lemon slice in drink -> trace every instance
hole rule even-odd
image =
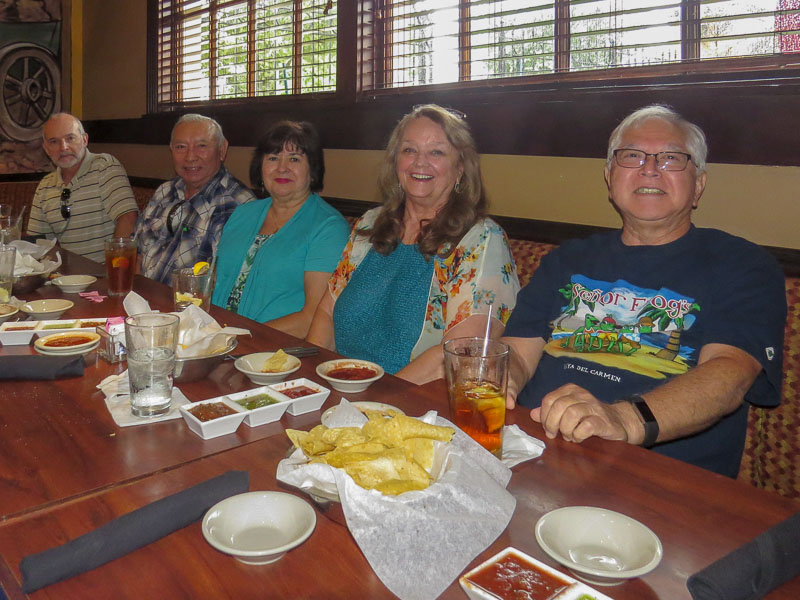
[[[202,305],[202,299],[194,296],[190,293],[176,292],[175,297],[178,303],[184,302],[191,303],[199,307]]]
[[[193,269],[193,275],[203,275],[207,273],[210,268],[209,262],[201,261],[194,264]]]

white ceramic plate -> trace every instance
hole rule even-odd
[[[281,558],[290,550],[301,544],[313,533],[316,523],[316,513],[309,503],[291,494],[273,491],[254,491],[233,496],[220,501],[207,512],[202,521],[203,534],[208,543],[218,550],[231,555],[243,563],[259,565],[275,562]]]
[[[97,347],[100,341],[100,336],[96,333],[83,331],[79,332],[75,331],[74,332],[56,333],[40,337],[34,343],[34,347],[37,352],[48,355],[66,355],[85,354]],[[67,346],[49,346],[49,344],[57,340],[68,340],[75,337],[80,338],[89,338],[88,341],[78,344]]]
[[[273,373],[265,373],[261,371],[268,359],[276,353],[272,352],[262,352],[250,354],[237,358],[234,364],[235,368],[244,374],[254,383],[258,385],[266,385],[282,381],[291,374],[297,371],[301,365],[301,361],[295,356],[289,355],[288,368],[284,371]]]
[[[659,564],[663,553],[661,542],[654,532],[641,523],[623,514],[606,509],[586,506],[574,506],[553,510],[540,518],[535,527],[536,538],[543,550],[552,558],[566,567],[577,576],[595,585],[617,585],[628,579],[642,576],[651,571]]]
[[[367,389],[370,385],[381,378],[384,374],[384,370],[378,364],[363,360],[342,358],[328,361],[319,364],[316,368],[317,374],[328,382],[334,389],[343,393],[357,393],[362,392]],[[340,368],[366,368],[371,369],[376,372],[375,376],[365,379],[351,380],[339,379],[328,375],[329,372]]]
[[[75,306],[72,301],[61,299],[45,299],[26,302],[19,309],[28,314],[34,319],[39,320],[57,319],[66,311]]]

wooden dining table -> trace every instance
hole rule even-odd
[[[320,410],[298,416],[284,415],[279,422],[257,427],[240,426],[235,433],[206,441],[191,432],[182,419],[119,428],[109,414],[98,382],[125,369],[125,362],[109,364],[94,351],[85,356],[84,376],[50,381],[0,380],[0,586],[9,599],[206,598],[378,599],[395,597],[375,574],[348,529],[340,505],[315,506],[318,524],[310,538],[276,563],[260,566],[246,565],[208,545],[197,522],[104,565],[26,595],[21,590],[21,558],[65,543],[122,515],[232,469],[250,473],[250,490],[278,490],[311,499],[276,480],[276,468],[290,446],[284,428],[309,429],[320,422]],[[508,487],[517,505],[507,529],[469,564],[470,568],[510,545],[552,566],[564,570],[539,547],[533,532],[538,519],[551,510],[572,505],[598,506],[623,513],[647,525],[663,542],[663,560],[651,573],[600,591],[618,600],[673,600],[691,597],[685,585],[688,577],[798,511],[799,503],[626,443],[592,439],[580,444],[547,438],[525,409],[509,410],[506,422],[547,443],[543,455],[514,467]],[[390,404],[413,416],[433,409],[447,415],[446,387],[441,379],[419,387],[388,374],[361,393],[346,397]],[[240,336],[236,355],[309,344],[273,329],[213,306],[210,313],[219,323],[249,329],[251,336]],[[178,384],[192,402],[257,387],[225,360],[201,380]],[[43,286],[23,299],[67,297],[76,304],[62,318],[123,316],[122,298],[108,297],[98,304],[75,294],[64,294],[55,286]],[[162,284],[137,275],[133,289],[160,311],[172,310],[172,291]],[[66,252],[60,272],[99,276],[89,291],[107,292],[103,266]],[[316,356],[302,358],[301,367],[292,377],[305,377],[325,385],[315,373],[316,365],[337,355],[321,348]],[[771,592],[768,599],[800,599],[800,577]],[[34,354],[33,346],[2,346],[0,354]],[[440,597],[466,598],[456,580]],[[333,390],[321,410],[339,403],[342,395]]]

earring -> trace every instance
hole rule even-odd
[[[459,177],[454,186],[453,190],[456,192],[460,191],[459,190],[460,184],[460,177]]]

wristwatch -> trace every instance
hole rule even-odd
[[[638,395],[633,395],[621,399],[620,401],[627,401],[635,408],[643,424],[645,434],[641,446],[648,448],[652,447],[655,443],[658,437],[660,429],[657,421],[654,415],[644,399]]]

